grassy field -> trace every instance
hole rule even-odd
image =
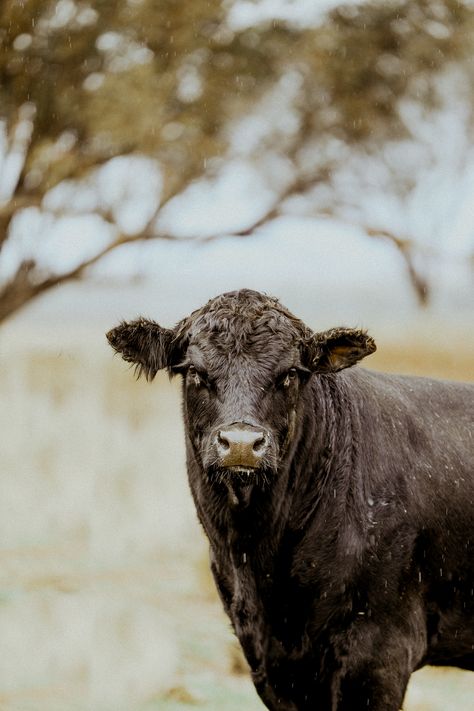
[[[162,376],[151,385],[135,381],[125,365],[104,348],[73,344],[56,346],[11,339],[0,344],[1,447],[0,558],[0,711],[182,711],[195,708],[204,711],[257,711],[263,708],[247,677],[246,668],[215,593],[208,570],[206,544],[198,526],[186,482],[178,387]],[[420,341],[409,348],[386,343],[370,361],[372,368],[473,380],[471,348],[454,345],[432,348]],[[404,707],[407,711],[474,711],[474,675],[455,670],[425,670],[414,674]]]

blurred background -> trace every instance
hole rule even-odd
[[[0,394],[0,709],[7,711],[151,711],[262,709],[209,577],[206,543],[197,523],[186,480],[178,382],[159,376],[152,385],[138,381],[106,345],[104,333],[121,319],[145,315],[168,327],[219,292],[248,287],[272,293],[316,330],[342,324],[368,328],[379,345],[366,367],[474,381],[474,63],[474,4],[467,0],[353,1],[313,0],[3,0],[0,9]],[[427,669],[413,675],[404,708],[408,711],[474,711],[474,673]]]

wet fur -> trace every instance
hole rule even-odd
[[[474,386],[374,373],[350,366],[376,348],[370,336],[356,329],[335,329],[316,335],[273,298],[246,290],[219,296],[169,331],[144,320],[119,326],[108,335],[113,347],[151,379],[161,366],[182,373],[188,476],[199,519],[210,541],[211,567],[220,595],[248,661],[256,688],[267,708],[282,711],[366,711],[399,711],[411,672],[425,664],[453,665],[474,671],[474,510],[473,435]],[[273,445],[263,469],[248,485],[245,474],[234,477],[213,465],[211,432],[217,424],[247,419],[270,429]],[[288,387],[281,385],[276,373],[297,365],[299,377]],[[187,374],[190,360],[207,371],[191,379]]]

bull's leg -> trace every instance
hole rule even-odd
[[[260,670],[256,672],[252,672],[252,679],[256,690],[261,699],[269,711],[298,711],[298,706],[292,701],[284,697],[275,690],[269,683],[265,673]]]
[[[399,711],[402,707],[403,700],[412,671],[417,668],[425,656],[427,647],[426,618],[422,605],[417,597],[405,598],[403,607],[399,605],[397,624],[387,623],[387,616],[379,621],[377,614],[362,616],[359,612],[358,618],[349,628],[331,634],[332,647],[337,669],[332,678],[332,711]]]
[[[259,679],[254,674],[254,682],[258,692],[268,709],[272,711],[332,711],[331,677],[327,675],[323,678],[316,670],[318,663],[311,654],[304,654],[300,656],[296,653],[291,654],[284,650],[274,638],[265,658],[265,665],[262,669],[262,683],[258,684]]]
[[[410,675],[405,666],[395,663],[389,668],[380,668],[374,664],[353,672],[349,671],[342,679],[331,711],[399,711],[402,707],[403,700]]]
[[[345,653],[339,657],[341,666],[333,678],[333,701],[331,711],[399,711],[402,707],[403,700],[411,673],[424,655],[425,643],[425,636],[422,630],[415,625],[403,630],[383,628],[376,625],[369,625],[365,630],[361,628],[349,635]]]

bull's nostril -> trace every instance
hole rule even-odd
[[[217,441],[220,447],[225,451],[229,450],[230,448],[230,444],[228,439],[224,436],[223,435],[221,431],[218,431],[217,436]]]
[[[255,453],[259,453],[264,447],[266,443],[265,437],[261,435],[253,444],[253,450]]]

